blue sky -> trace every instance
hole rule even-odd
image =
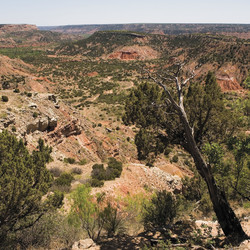
[[[123,23],[245,23],[250,24],[250,0],[0,0],[0,23],[13,23],[17,24],[22,23],[35,24],[40,26],[53,25],[86,24],[100,24]]]

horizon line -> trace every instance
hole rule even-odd
[[[175,22],[136,22],[133,22],[129,23],[97,23],[79,24],[70,24],[46,25],[40,25],[32,23],[0,23],[0,25],[34,25],[38,27],[43,27],[62,26],[72,26],[89,25],[122,25],[141,24],[181,24],[186,25],[184,24],[205,25],[245,25],[250,25],[250,23],[241,23],[217,22],[179,22],[181,23]]]

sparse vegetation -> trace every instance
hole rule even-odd
[[[81,168],[77,167],[74,167],[71,171],[72,174],[78,174],[79,175],[83,173],[81,172],[83,172]]]
[[[38,117],[38,113],[36,112],[34,112],[32,116],[34,117],[32,118],[37,118]]]
[[[142,247],[144,240],[158,245],[147,249],[186,249],[195,244],[207,248],[222,248],[226,241],[223,237],[217,238],[211,235],[211,228],[205,226],[195,227],[195,220],[199,219],[216,220],[206,184],[194,167],[196,163],[188,153],[185,132],[176,112],[166,99],[166,93],[147,79],[148,75],[141,75],[141,69],[147,65],[150,73],[163,76],[165,72],[175,70],[174,66],[166,67],[179,58],[185,57],[187,68],[196,64],[199,73],[190,83],[184,93],[184,105],[197,144],[219,187],[233,206],[243,212],[241,218],[247,217],[249,213],[249,138],[246,134],[249,126],[249,97],[246,92],[249,88],[248,49],[249,41],[217,34],[188,34],[167,37],[163,35],[148,34],[128,31],[96,32],[84,40],[59,44],[49,44],[41,46],[27,47],[24,43],[34,36],[30,33],[25,33],[26,37],[20,40],[15,48],[0,48],[0,54],[23,60],[35,67],[22,66],[32,75],[32,83],[30,77],[13,74],[1,76],[1,97],[7,97],[8,104],[2,103],[0,113],[1,125],[19,137],[24,132],[19,125],[18,113],[26,115],[26,103],[33,101],[39,104],[35,112],[29,110],[27,114],[34,124],[38,121],[37,117],[44,114],[43,99],[49,102],[60,127],[73,118],[80,120],[81,135],[63,136],[66,129],[74,130],[74,126],[52,131],[44,137],[55,146],[55,167],[48,166],[49,172],[44,167],[51,159],[49,154],[52,150],[40,141],[39,146],[32,154],[27,152],[22,141],[15,141],[9,134],[0,144],[0,163],[3,177],[7,179],[0,184],[3,194],[2,208],[9,202],[15,223],[13,229],[1,225],[4,220],[0,218],[0,235],[4,240],[4,249],[26,249],[61,248],[70,249],[75,241],[89,236],[102,245],[106,240],[122,249],[122,244],[130,244],[124,248]],[[174,168],[173,174],[193,176],[183,178],[183,188],[176,190],[182,194],[169,193],[165,191],[154,192],[154,188],[158,188],[158,178],[145,183],[145,178],[160,165]],[[110,59],[110,55],[119,48],[138,48],[147,46],[155,51],[156,55],[155,59],[130,60]],[[218,77],[225,72],[245,89],[239,91],[222,93],[220,89],[215,83],[214,75],[206,72],[208,68],[215,70]],[[14,218],[15,210],[20,208],[23,201],[34,209],[24,218]],[[36,81],[52,94],[57,96],[56,101],[43,96],[31,85]],[[69,206],[70,213],[69,217],[56,210],[61,206],[65,191]],[[25,143],[32,149],[34,137],[46,133],[37,131],[24,136]],[[60,41],[59,35],[38,32],[46,44],[49,40]],[[20,195],[13,206],[10,199],[9,190],[13,191],[14,199],[19,189]],[[135,147],[137,147],[138,159],[148,167],[129,163],[136,162]],[[123,170],[123,163],[127,163],[125,174],[119,179]],[[168,189],[168,185],[159,183],[161,190]],[[22,34],[13,34],[15,43]],[[25,228],[29,222],[35,222],[32,226]],[[97,191],[109,190],[106,195]],[[11,166],[11,171],[5,171],[6,166]],[[134,186],[134,178],[138,178],[138,183]],[[93,161],[91,177],[88,176]],[[71,189],[71,184],[75,177],[76,181]],[[73,156],[62,159],[61,155]],[[125,128],[123,122],[127,125],[136,125]],[[140,240],[136,236],[141,231]],[[174,180],[170,188],[176,185]],[[90,186],[94,188],[92,196]],[[44,113],[51,113],[48,108]],[[111,154],[116,158],[108,158]],[[58,105],[55,111],[53,105]],[[83,187],[80,183],[88,184]],[[172,87],[170,81],[167,86]]]
[[[59,177],[61,175],[62,171],[59,167],[54,167],[50,169],[49,168],[50,173],[55,177]]]
[[[122,170],[122,163],[118,161],[114,158],[109,158],[108,165],[105,169],[103,164],[94,164],[92,167],[91,178],[92,176],[91,185],[91,186],[95,187],[99,186],[103,186],[104,182],[102,181],[107,180],[113,180],[120,177]]]
[[[76,160],[74,158],[68,157],[70,158],[64,158],[64,161],[65,163],[74,164],[76,163]]]
[[[72,184],[70,183],[74,180],[74,176],[73,178],[72,174],[65,172],[61,174],[60,175],[55,181],[55,185],[58,186],[66,186],[68,187]]]
[[[8,102],[9,100],[8,96],[2,96],[2,101],[4,102]]]

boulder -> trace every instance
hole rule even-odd
[[[68,137],[73,135],[77,135],[81,134],[81,130],[82,130],[81,126],[78,120],[72,120],[71,122],[66,125],[59,128],[54,132],[50,134],[50,137],[53,138],[58,138],[56,139],[63,137],[61,136]]]
[[[46,117],[42,117],[44,118],[40,118],[39,123],[39,125],[38,130],[42,132],[46,131],[48,129],[49,123],[49,119]]]
[[[37,104],[35,103],[31,103],[27,106],[30,108],[37,108]]]
[[[72,247],[72,250],[88,249],[91,250],[99,250],[100,248],[100,246],[97,246],[92,239],[88,238],[89,239],[80,240],[74,243]]]
[[[27,134],[29,134],[39,129],[39,119],[36,119],[36,120],[28,124],[26,130]]]
[[[60,107],[60,106],[57,102],[55,105],[56,110],[57,109],[61,108]]]
[[[51,131],[53,131],[57,126],[57,119],[54,117],[50,118],[49,119],[48,130]]]
[[[13,115],[9,116],[5,118],[0,120],[1,124],[2,122],[5,129],[6,128],[10,125],[13,124],[15,124],[15,116],[11,116]]]
[[[49,100],[54,102],[55,104],[57,102],[56,97],[56,96],[52,94],[53,95],[49,95],[48,98]]]
[[[39,131],[43,132],[47,130],[51,131],[55,129],[57,125],[57,119],[53,117],[51,118],[47,117],[43,117],[38,119],[37,119],[33,121],[27,125],[26,130],[27,134],[33,133],[33,132],[38,130]]]

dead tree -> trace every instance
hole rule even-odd
[[[185,110],[183,101],[184,101],[183,89],[191,79],[195,76],[194,71],[190,73],[188,77],[184,79],[181,76],[181,72],[184,65],[178,63],[176,72],[168,72],[167,77],[159,76],[154,77],[149,71],[146,71],[148,78],[152,80],[162,88],[165,93],[167,97],[167,102],[172,105],[179,117],[184,129],[185,138],[187,143],[186,148],[192,157],[195,163],[195,165],[199,173],[206,183],[208,188],[214,211],[216,214],[219,223],[225,235],[229,238],[231,242],[238,243],[245,239],[249,238],[243,230],[239,221],[227,200],[225,194],[217,185],[215,181],[214,177],[212,173],[211,167],[204,159],[199,148],[198,147],[193,134],[193,130],[191,127]],[[176,102],[168,87],[164,84],[170,81],[175,84],[175,88],[177,92],[178,96],[178,100]]]

